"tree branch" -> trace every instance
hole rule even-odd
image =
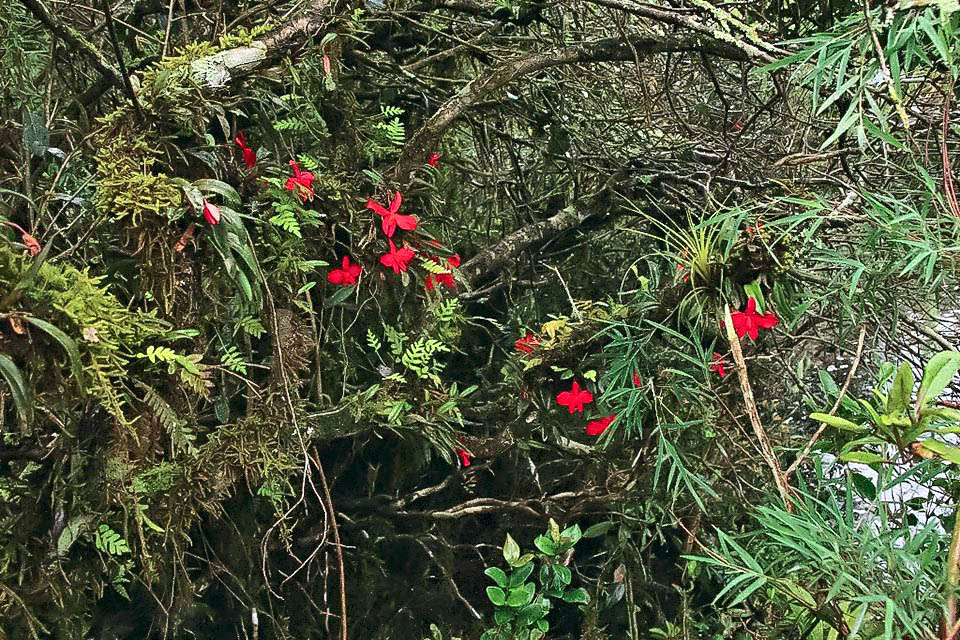
[[[406,143],[394,172],[395,178],[400,184],[406,181],[412,168],[423,162],[424,156],[432,152],[443,135],[461,115],[487,97],[521,77],[553,67],[570,64],[633,60],[635,56],[669,52],[696,51],[732,60],[750,61],[748,54],[740,47],[716,40],[697,37],[685,38],[633,36],[627,38],[609,38],[587,42],[556,51],[544,53],[538,52],[516,58],[494,68],[469,83],[456,95],[445,102],[434,114]]]
[[[47,10],[40,0],[20,0],[28,10],[57,37],[69,45],[72,49],[89,58],[96,69],[113,85],[119,88],[123,88],[123,82],[118,72],[108,62],[99,49],[87,40],[76,30],[57,21]]]
[[[690,16],[678,14],[668,9],[646,4],[644,5],[629,3],[624,0],[585,0],[586,2],[618,10],[662,23],[687,28],[704,35],[728,42],[743,49],[750,56],[767,63],[775,61],[771,53],[785,54],[785,52],[770,45],[766,45],[767,51],[758,46],[751,44],[701,22]]]

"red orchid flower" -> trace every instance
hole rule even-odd
[[[758,233],[762,230],[763,224],[759,221],[756,226],[750,225],[746,227],[745,231],[747,235],[753,235],[754,233]]]
[[[219,223],[221,216],[219,209],[216,205],[205,200],[203,200],[203,214],[206,221],[211,225],[215,225]]]
[[[763,315],[756,312],[756,300],[752,296],[748,298],[746,309],[744,312],[735,312],[731,314],[734,329],[738,338],[742,338],[745,334],[750,336],[751,340],[757,340],[759,333],[759,329],[768,329],[772,328],[778,324],[778,319],[771,311]]]
[[[579,412],[583,412],[583,405],[593,402],[593,396],[591,392],[587,390],[581,390],[578,382],[574,380],[571,390],[559,393],[556,398],[559,405],[568,407],[569,413]]]
[[[362,266],[358,264],[351,264],[349,256],[344,256],[342,260],[341,267],[332,270],[327,274],[328,281],[332,284],[344,286],[350,286],[356,284],[359,277],[362,271]]]
[[[235,138],[235,142],[242,151],[245,164],[248,169],[253,168],[256,162],[256,155],[255,151],[248,147],[244,133],[239,130]]]
[[[35,237],[28,233],[25,232],[21,234],[22,240],[28,251],[31,256],[35,257],[41,253],[42,249],[41,245]]]
[[[402,203],[402,198],[401,193],[397,190],[389,206],[389,210],[385,208],[369,198],[366,207],[383,217],[382,224],[382,228],[385,234],[388,238],[392,238],[397,227],[409,231],[415,230],[417,226],[417,219],[411,215],[403,215],[398,213],[400,207]]]
[[[540,343],[539,339],[530,332],[528,331],[524,337],[518,339],[515,343],[515,349],[520,352],[529,355],[533,353],[535,349],[539,348]]]
[[[587,436],[598,436],[602,435],[617,416],[614,414],[609,415],[609,416],[588,422],[585,429]]]
[[[16,223],[8,221],[0,221],[3,224],[8,226],[20,233],[22,241],[32,257],[39,255],[42,251],[42,247],[35,237],[28,233],[21,226]]]
[[[433,167],[437,167],[440,156],[440,154],[438,153],[433,153],[427,161],[429,165]]]
[[[725,377],[726,373],[725,369],[726,361],[724,357],[720,353],[714,352],[713,357],[713,362],[710,367],[710,371],[716,371],[721,379]]]
[[[414,251],[405,247],[398,250],[392,240],[389,240],[390,252],[381,256],[380,260],[383,265],[392,269],[398,274],[402,271],[407,271],[408,263],[416,256]]]
[[[290,165],[294,172],[294,176],[287,179],[286,186],[286,190],[297,192],[304,202],[313,198],[314,192],[312,188],[312,184],[315,178],[311,171],[301,171],[298,164],[295,160],[290,160]]]
[[[455,453],[459,456],[462,467],[467,467],[471,466],[471,458],[474,457],[465,450],[466,449],[460,448],[455,448]],[[463,443],[462,438],[458,438],[457,442],[461,444]]]
[[[685,268],[683,264],[678,263],[677,266],[677,272],[682,272]],[[683,281],[687,283],[690,279],[690,277],[689,273],[685,275],[684,274]]]
[[[426,290],[434,290],[434,279],[439,283],[443,284],[448,288],[455,288],[456,285],[453,274],[450,272],[439,274],[428,274],[426,280]],[[461,260],[457,253],[447,259],[448,265],[452,268],[458,268],[460,264]],[[440,265],[440,258],[433,256],[429,258],[436,263]]]
[[[633,375],[633,382],[634,386],[638,388],[642,386],[642,382],[638,371],[635,371]]]

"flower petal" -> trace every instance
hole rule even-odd
[[[402,203],[402,197],[401,192],[397,191],[394,196],[390,204],[389,208],[390,212],[396,214],[399,210]]]
[[[417,229],[417,218],[411,215],[405,215],[397,214],[393,217],[395,220],[395,224],[404,230],[411,231]]]

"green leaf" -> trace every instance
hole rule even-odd
[[[520,555],[520,550],[519,546],[508,532],[506,536],[505,542],[503,546],[503,556],[505,561],[512,566],[514,562],[516,562]]]
[[[496,624],[501,625],[509,623],[515,617],[515,613],[513,610],[505,608],[494,610],[494,620]]]
[[[565,602],[572,603],[588,604],[590,601],[589,593],[583,588],[578,588],[567,591],[563,594],[562,598]]]
[[[335,306],[343,302],[355,292],[355,287],[341,287],[323,303],[326,306]]]
[[[509,587],[517,587],[523,584],[533,571],[535,565],[531,562],[529,562],[514,571],[510,577]]]
[[[238,192],[230,185],[218,180],[212,179],[198,179],[193,182],[193,185],[202,192],[212,192],[221,195],[227,203],[237,207],[241,204],[241,198]]]
[[[856,123],[859,117],[859,112],[857,109],[858,101],[851,100],[849,107],[833,132],[820,146],[820,150],[827,149],[842,135]]]
[[[560,532],[560,540],[571,546],[575,545],[582,537],[582,533],[579,525],[575,524]]]
[[[44,116],[42,112],[27,111],[24,115],[24,119],[22,137],[23,146],[33,155],[43,155],[49,146],[49,132],[46,126]]]
[[[29,389],[16,365],[7,356],[0,354],[0,372],[10,388],[13,400],[26,432],[31,429],[33,418],[33,407],[30,397]]]
[[[592,538],[604,535],[614,526],[614,523],[610,521],[604,521],[590,526],[583,534],[583,538]]]
[[[898,416],[909,407],[913,392],[913,388],[915,384],[915,378],[909,363],[903,363],[897,373],[889,392],[886,407],[886,414],[892,417]]]
[[[530,603],[532,600],[536,589],[534,583],[530,583],[510,590],[507,599],[507,605],[511,607],[521,607]]]
[[[83,514],[70,519],[59,536],[57,544],[57,556],[61,557],[65,556],[73,544],[87,529],[94,522],[94,516],[91,514]]]
[[[524,606],[518,613],[518,617],[521,623],[527,625],[532,625],[547,614],[547,609],[535,603]]]
[[[932,357],[926,365],[918,393],[917,398],[918,407],[923,407],[938,397],[952,380],[960,367],[960,352],[954,351],[943,351]]]
[[[728,606],[733,607],[747,599],[752,593],[766,584],[767,580],[766,576],[760,576],[745,589],[738,594],[729,604]]]
[[[837,428],[845,430],[860,432],[865,430],[865,428],[846,419],[824,413],[817,412],[810,415],[811,419],[816,420]]]
[[[549,538],[543,535],[539,535],[535,538],[534,543],[535,547],[543,553],[551,556],[556,554],[556,548],[553,541]]]
[[[486,588],[486,592],[489,600],[496,606],[504,606],[506,603],[506,594],[502,588],[491,586]]]
[[[572,571],[567,566],[561,565],[556,565],[555,570],[557,577],[558,586],[564,587],[570,584],[572,580]]]
[[[84,374],[79,351],[76,342],[60,329],[54,325],[44,320],[30,316],[24,316],[24,320],[28,322],[47,333],[56,340],[66,351],[69,357],[71,367],[74,379],[81,393],[85,395]]]
[[[870,464],[873,463],[881,463],[885,461],[883,457],[875,453],[864,451],[854,451],[841,455],[838,459],[843,462],[853,462]]]
[[[926,439],[918,442],[925,448],[940,456],[946,460],[954,464],[960,465],[960,448],[930,439]]]
[[[505,572],[501,569],[497,567],[489,567],[484,572],[485,574],[496,582],[499,587],[507,587],[509,583],[509,580]]]
[[[871,501],[875,500],[877,494],[876,487],[870,479],[858,473],[852,473],[851,476],[854,486],[861,495]]]
[[[519,568],[525,565],[533,560],[534,556],[531,552],[523,555],[514,562],[512,566]]]

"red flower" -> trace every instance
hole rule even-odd
[[[438,153],[434,153],[427,161],[429,165],[433,167],[437,167],[440,156],[440,154]]]
[[[677,272],[683,272],[685,268],[683,264],[678,263],[677,266]],[[689,281],[691,275],[687,274],[683,276],[683,281],[685,282]]]
[[[243,155],[245,164],[247,168],[253,168],[256,162],[256,152],[247,146],[245,135],[239,130],[235,139],[235,143],[241,148]]]
[[[738,338],[742,338],[745,334],[750,336],[753,341],[757,340],[759,333],[759,329],[770,329],[777,325],[779,319],[771,312],[761,315],[756,312],[756,301],[752,296],[748,298],[746,309],[744,312],[735,312],[731,314],[734,329]]]
[[[638,388],[642,386],[642,384],[639,373],[638,371],[635,371],[633,375],[633,382],[634,386]]]
[[[8,226],[20,233],[22,240],[30,255],[34,257],[40,254],[42,250],[42,247],[35,237],[28,233],[19,225],[13,222],[7,221],[0,221],[0,223]]]
[[[287,179],[286,186],[286,190],[298,192],[304,202],[313,198],[314,192],[312,188],[312,184],[315,179],[314,175],[308,171],[304,172],[300,170],[298,163],[294,160],[290,160],[290,165],[294,172],[294,176]]]
[[[413,250],[406,248],[397,249],[392,240],[389,240],[390,252],[381,256],[380,260],[383,265],[392,269],[398,274],[402,271],[407,271],[408,263],[414,258],[415,254]]]
[[[462,467],[467,467],[471,466],[471,458],[474,457],[465,450],[466,449],[460,448],[455,448],[455,453],[459,456]],[[462,444],[462,439],[458,438],[457,442]]]
[[[35,237],[25,232],[21,236],[24,244],[28,250],[29,254],[34,257],[40,254],[42,250],[42,247]]]
[[[438,274],[428,274],[426,280],[426,290],[434,290],[434,279],[438,282],[443,284],[448,288],[455,288],[456,285],[453,274],[450,272]],[[458,268],[460,264],[461,260],[458,253],[448,258],[448,265],[452,268]],[[440,265],[440,258],[433,256],[429,258],[436,263]]]
[[[402,200],[401,192],[397,191],[389,206],[389,210],[369,198],[366,207],[383,217],[382,224],[382,228],[385,234],[388,238],[392,238],[397,227],[409,231],[415,230],[417,226],[417,221],[415,217],[411,215],[403,215],[398,213]]]
[[[609,415],[609,416],[588,422],[585,429],[587,435],[592,436],[598,436],[602,435],[617,416],[614,414]]]
[[[531,354],[539,347],[540,343],[539,339],[530,332],[528,331],[525,337],[518,339],[515,343],[516,350],[527,355]]]
[[[711,364],[710,369],[712,371],[716,371],[720,378],[724,378],[726,374],[725,368],[726,362],[725,358],[719,353],[714,352],[713,357],[713,364]]]
[[[342,264],[341,268],[331,270],[328,274],[328,281],[334,285],[348,286],[356,284],[358,278],[362,271],[362,266],[358,264],[351,264],[349,256],[344,256],[342,260]]]
[[[215,225],[219,223],[221,216],[219,209],[216,205],[204,200],[203,213],[206,221],[211,225]]]
[[[587,390],[581,390],[577,381],[575,380],[570,391],[560,392],[556,398],[559,405],[568,407],[569,413],[579,412],[583,412],[583,405],[593,401],[593,394]]]
[[[759,233],[762,229],[762,223],[758,222],[756,226],[748,225],[745,230],[747,235],[752,235],[756,232]]]

